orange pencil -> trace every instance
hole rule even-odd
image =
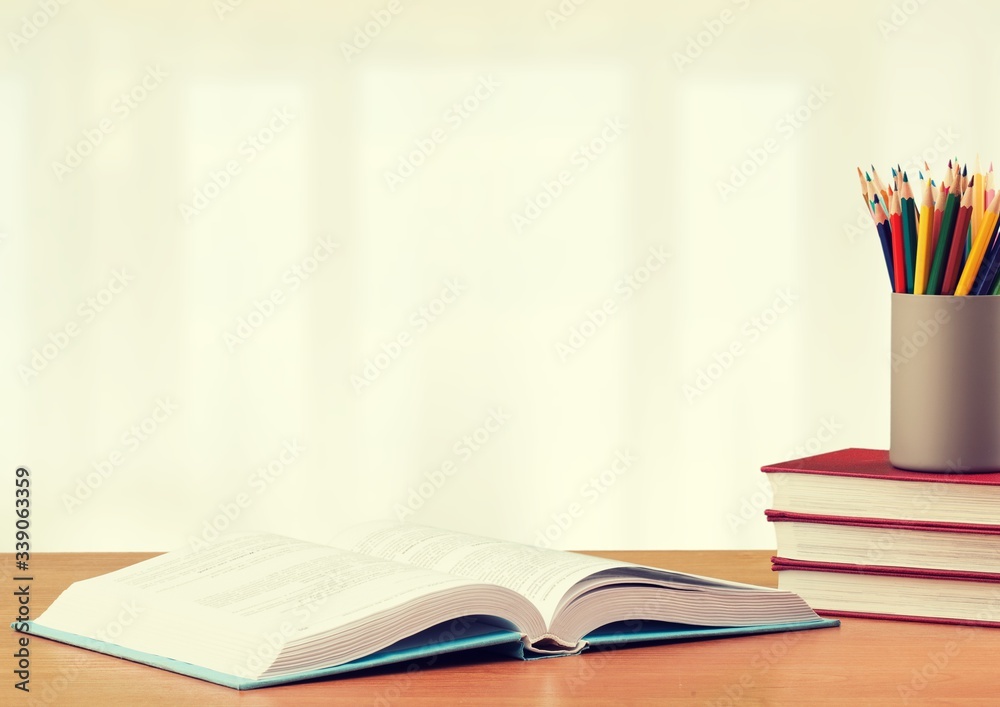
[[[869,197],[869,191],[868,186],[869,182],[865,179],[864,175],[858,166],[857,171],[861,188],[861,194],[868,210],[872,215],[874,220],[875,215],[873,211],[872,203]]]

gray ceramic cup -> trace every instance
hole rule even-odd
[[[1000,471],[1000,296],[937,296],[893,293],[891,307],[891,348],[892,352],[890,462],[897,467],[914,471],[969,472]]]

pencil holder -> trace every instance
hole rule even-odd
[[[890,462],[895,466],[907,470],[962,473],[1000,471],[1000,296],[942,296],[893,293],[891,305],[891,407]]]

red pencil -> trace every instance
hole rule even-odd
[[[933,254],[935,251],[938,237],[940,232],[943,213],[951,185],[950,172],[946,177],[943,185],[938,191],[937,199],[934,207],[932,227],[929,236],[929,253]]]
[[[893,269],[895,282],[894,293],[906,293],[906,270],[904,256],[903,233],[899,192],[895,192],[890,203],[889,214],[890,227],[892,238]]]
[[[953,295],[955,291],[964,262],[966,235],[971,219],[974,189],[971,182],[965,192],[958,211],[952,244],[941,288],[941,295]]]

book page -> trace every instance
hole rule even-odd
[[[522,544],[391,521],[382,521],[349,528],[335,536],[332,545],[371,556],[506,587],[519,593],[535,604],[549,627],[561,599],[577,582],[599,571],[632,566],[625,563],[568,552],[544,549]]]
[[[259,617],[272,620],[297,615],[302,625],[314,625],[322,621],[343,623],[442,588],[468,584],[451,577],[431,572],[413,572],[414,568],[317,544],[269,534],[234,534],[201,551],[171,555],[155,565],[129,567],[107,576],[114,583],[155,592],[176,601],[189,601],[199,606],[243,617]]]
[[[135,605],[138,619],[113,642],[125,647],[188,662],[235,675],[246,657],[245,645],[259,645],[261,633],[278,634],[285,642],[353,624],[433,593],[475,585],[467,579],[276,535],[239,533],[225,536],[201,551],[184,550],[168,553],[117,571],[73,584],[36,621],[43,626],[101,640],[109,622],[127,601]]]

